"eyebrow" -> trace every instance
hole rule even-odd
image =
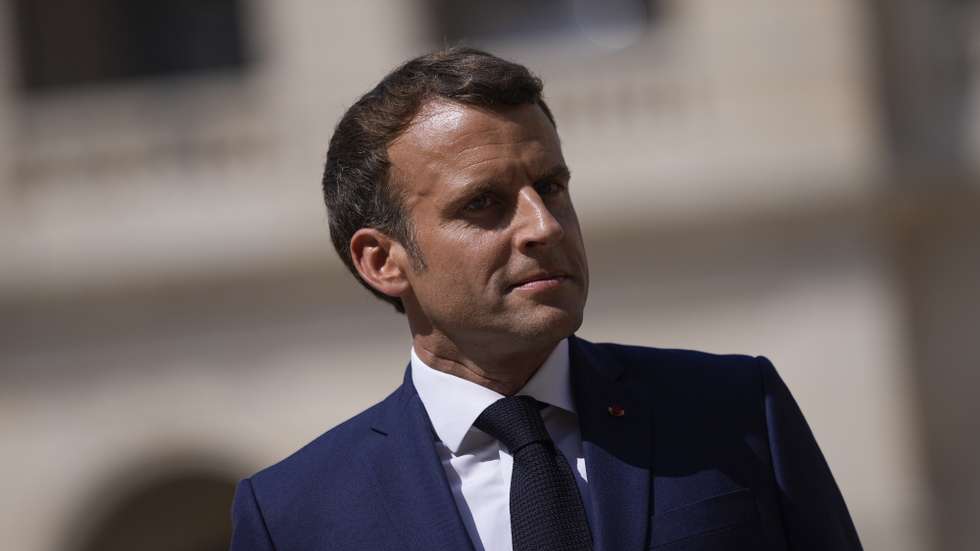
[[[562,164],[555,166],[540,176],[534,179],[536,181],[570,180],[571,174],[569,169],[566,165]]]

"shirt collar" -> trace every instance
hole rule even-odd
[[[413,347],[411,354],[411,370],[412,380],[440,441],[454,453],[458,453],[464,438],[477,418],[485,408],[504,396],[495,391],[453,375],[431,368],[418,357]],[[575,413],[570,384],[568,339],[563,339],[517,395],[526,395],[553,406]]]

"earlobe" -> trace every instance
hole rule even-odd
[[[400,243],[379,230],[372,228],[360,228],[352,237],[350,243],[350,253],[354,265],[363,280],[376,290],[386,295],[400,298],[409,288],[402,260],[405,256],[404,251]]]

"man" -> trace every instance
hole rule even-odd
[[[406,315],[413,339],[410,364],[402,386],[379,404],[319,437],[284,461],[240,482],[234,504],[233,551],[350,549],[479,550],[856,550],[861,546],[835,482],[796,404],[767,359],[592,343],[573,336],[580,325],[589,283],[583,240],[569,193],[570,174],[563,158],[553,116],[541,96],[541,82],[520,66],[473,49],[455,48],[417,58],[395,70],[347,111],[331,139],[323,182],[332,238],[341,257],[362,285]]]

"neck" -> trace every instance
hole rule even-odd
[[[431,334],[427,335],[415,334],[413,338],[413,345],[416,353],[422,361],[432,368],[470,381],[495,391],[506,396],[514,395],[520,390],[541,366],[555,348],[557,341],[540,347],[506,353],[487,345],[462,348],[447,338]]]

